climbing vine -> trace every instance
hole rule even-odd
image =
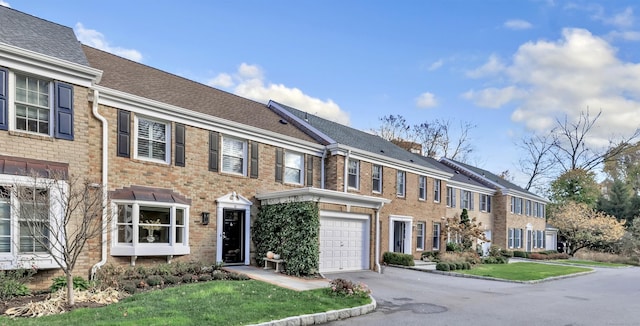
[[[256,258],[258,265],[262,264],[267,252],[271,251],[280,254],[285,261],[285,272],[290,275],[310,275],[318,273],[319,255],[319,210],[316,203],[310,202],[295,202],[262,206],[254,223],[253,240],[256,247]]]

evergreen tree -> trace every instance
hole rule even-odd
[[[598,203],[598,210],[605,212],[609,215],[614,216],[619,220],[629,220],[633,219],[632,205],[633,205],[630,191],[627,185],[622,180],[616,179],[613,183],[607,197],[601,197]]]

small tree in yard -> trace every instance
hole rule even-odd
[[[568,254],[572,256],[579,250],[583,248],[589,248],[598,249],[618,242],[623,236],[625,232],[624,222],[620,222],[614,217],[602,212],[596,211],[584,203],[577,203],[572,201],[568,201],[557,207],[548,222],[558,229],[558,235],[562,237],[567,241],[566,248]]]
[[[67,303],[72,307],[75,303],[73,284],[73,273],[79,258],[89,240],[100,237],[102,230],[102,220],[110,218],[110,214],[104,214],[107,202],[102,185],[93,183],[86,179],[66,175],[59,172],[50,172],[48,178],[32,173],[28,184],[20,182],[14,185],[12,190],[16,199],[12,208],[19,213],[20,230],[28,237],[21,236],[18,245],[21,249],[26,246],[37,255],[39,254],[50,255],[55,262],[63,271],[67,280]]]
[[[476,218],[469,218],[467,209],[463,209],[460,217],[447,218],[446,222],[448,232],[455,236],[459,237],[461,239],[462,249],[465,251],[471,250],[475,241],[480,240],[486,242],[491,242],[485,237],[481,222],[476,222]]]

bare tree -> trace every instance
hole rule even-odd
[[[50,172],[47,178],[41,176],[35,173],[31,174],[30,183],[16,183],[11,190],[16,198],[12,206],[19,214],[19,224],[21,232],[18,246],[23,250],[32,252],[36,255],[43,254],[50,256],[65,274],[67,282],[67,303],[71,306],[75,304],[73,284],[73,273],[79,258],[89,240],[100,237],[102,232],[102,219],[109,219],[110,215],[105,212],[107,202],[103,196],[103,185],[93,183],[86,179],[70,176],[57,172]]]
[[[524,156],[518,161],[522,172],[529,176],[528,181],[524,189],[528,190],[541,187],[540,183],[542,178],[543,180],[555,166],[555,158],[552,152],[554,145],[553,137],[549,134],[545,135],[535,135],[523,138],[518,146],[524,151]]]
[[[599,166],[611,157],[615,156],[625,150],[631,142],[640,135],[640,129],[638,129],[628,138],[616,142],[610,138],[608,147],[599,149],[588,146],[586,142],[589,135],[602,113],[602,111],[592,118],[588,109],[582,112],[576,122],[569,122],[566,115],[564,120],[556,119],[557,126],[554,130],[553,135],[553,154],[557,162],[562,168],[564,172],[577,169],[581,169],[586,171],[590,171]]]
[[[467,121],[460,121],[460,126],[455,141],[452,141],[450,129],[450,121],[448,120],[442,125],[447,127],[444,129],[445,137],[445,141],[443,142],[442,155],[440,156],[464,162],[468,159],[468,155],[473,151],[473,148],[469,134],[470,129],[471,130],[477,126]]]
[[[377,129],[373,129],[372,132],[377,135],[386,140],[391,141],[399,141],[401,140],[410,142],[414,141],[414,137],[413,132],[411,126],[407,122],[405,118],[401,115],[390,115],[379,118],[381,124]]]

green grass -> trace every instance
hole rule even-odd
[[[522,262],[517,263],[503,264],[485,264],[479,265],[470,270],[455,271],[459,273],[479,276],[483,276],[516,281],[522,281],[539,280],[551,277],[573,274],[583,272],[590,271],[592,269],[580,267],[545,264]]]
[[[298,315],[314,313],[362,305],[370,302],[370,298],[334,296],[322,289],[299,292],[283,288],[255,280],[247,281],[216,281],[187,285],[137,294],[125,299],[118,303],[99,308],[81,308],[65,314],[36,318],[19,318],[12,320],[6,317],[0,317],[0,325],[173,325],[242,325],[263,322]]]
[[[577,265],[584,266],[605,267],[626,267],[630,265],[616,263],[600,262],[596,261],[584,260],[569,260],[563,259],[565,260],[551,260],[552,262],[564,264]]]

